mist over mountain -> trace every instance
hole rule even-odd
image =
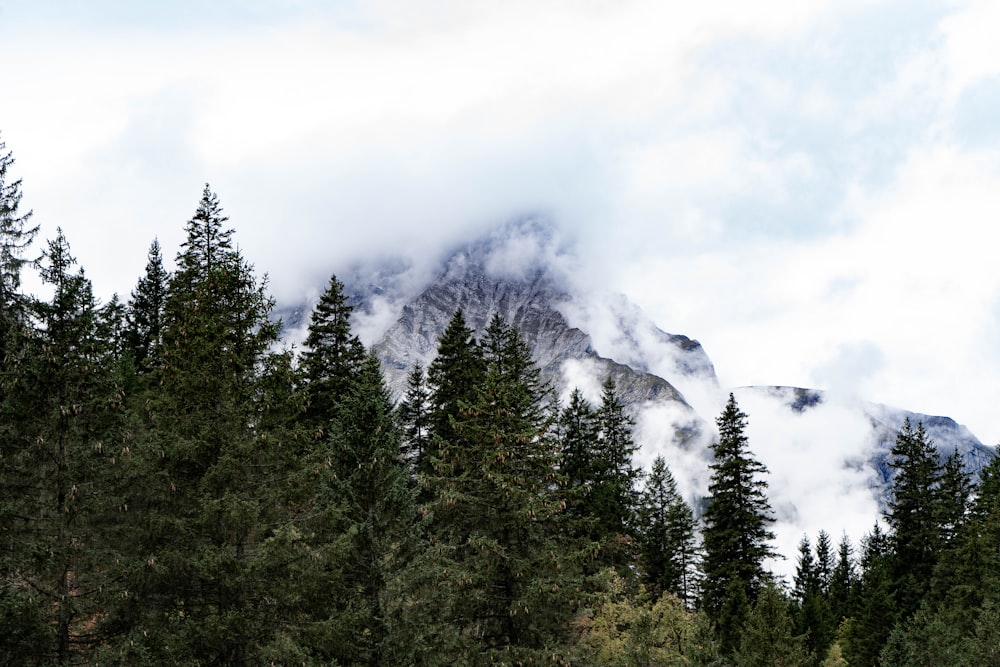
[[[792,555],[802,534],[814,535],[822,529],[835,536],[845,533],[856,542],[881,515],[891,475],[886,459],[903,420],[923,423],[943,459],[957,449],[971,473],[977,474],[996,453],[954,420],[839,396],[819,389],[775,386],[722,388],[708,352],[693,336],[663,331],[623,295],[597,290],[553,226],[539,218],[526,218],[498,228],[486,236],[443,252],[439,258],[422,262],[397,258],[358,264],[339,275],[353,301],[355,330],[380,357],[387,382],[397,399],[403,393],[407,375],[416,363],[426,368],[436,355],[438,338],[457,309],[461,308],[469,326],[480,333],[495,313],[518,327],[543,375],[561,401],[575,388],[596,404],[604,378],[612,376],[635,421],[635,437],[641,448],[636,462],[647,468],[655,456],[662,455],[673,470],[680,488],[696,508],[706,494],[716,418],[731,390],[749,417],[750,448],[768,468],[769,495],[776,514],[777,552]],[[305,328],[305,306],[283,314],[293,330]],[[787,561],[776,569],[789,569]]]

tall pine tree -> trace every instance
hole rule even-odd
[[[384,383],[378,359],[369,353],[346,393],[338,403],[330,434],[329,452],[337,471],[331,491],[343,501],[343,531],[348,541],[340,566],[347,586],[341,599],[330,598],[340,619],[340,631],[348,638],[327,655],[341,664],[402,664],[411,649],[403,638],[407,636],[403,603],[395,594],[402,571],[413,554],[416,517],[415,499],[406,465],[400,456],[401,432],[394,416],[392,402]]]
[[[935,449],[922,424],[912,425],[907,418],[897,435],[888,465],[895,470],[886,519],[891,529],[893,586],[898,621],[915,612],[928,589],[935,564],[939,556],[943,541],[942,529],[939,521],[941,514],[938,492],[942,471]]]
[[[730,394],[729,399],[717,422],[719,433],[718,441],[712,446],[714,461],[710,466],[711,472],[708,502],[704,517],[704,574],[702,603],[707,612],[719,623],[721,637],[730,639],[723,641],[723,652],[731,652],[735,647],[732,643],[736,630],[722,613],[729,596],[740,594],[752,605],[765,580],[763,560],[775,554],[769,544],[774,536],[768,526],[774,520],[766,493],[767,483],[762,477],[768,469],[751,455],[745,433],[747,415],[739,409],[734,396]]]
[[[0,361],[4,356],[3,342],[6,332],[24,316],[25,298],[20,291],[21,273],[23,268],[32,261],[22,256],[38,232],[38,227],[28,225],[32,212],[18,212],[22,196],[20,179],[11,181],[8,171],[15,161],[11,152],[5,152],[7,145],[0,139]]]
[[[33,303],[34,325],[28,336],[6,403],[10,441],[5,443],[5,455],[0,461],[4,490],[1,514],[9,520],[3,531],[3,570],[9,573],[7,596],[14,595],[22,621],[34,621],[38,625],[22,624],[2,641],[15,643],[27,636],[36,639],[29,652],[20,653],[24,663],[67,664],[84,660],[96,646],[108,639],[105,615],[113,591],[119,590],[114,564],[118,558],[116,518],[129,509],[118,494],[121,462],[131,455],[131,443],[123,432],[123,395],[115,381],[113,345],[106,335],[89,281],[75,265],[68,243],[60,230],[45,252],[40,266],[42,279],[52,290],[51,299]]]
[[[163,316],[166,299],[169,276],[163,265],[161,249],[158,241],[154,239],[148,252],[145,275],[139,279],[126,308],[127,323],[125,337],[126,346],[138,371],[143,372],[147,370],[155,348],[160,342]]]
[[[647,587],[657,595],[669,593],[678,597],[687,608],[693,606],[697,590],[698,576],[698,555],[695,531],[696,523],[691,508],[678,492],[676,482],[663,457],[657,456],[654,461],[642,492],[638,514],[638,527],[642,578]]]
[[[579,583],[573,561],[580,555],[572,551],[559,530],[563,503],[556,475],[555,446],[548,433],[550,419],[544,407],[546,399],[527,348],[514,328],[499,320],[491,322],[481,348],[487,352],[482,382],[470,388],[470,394],[449,394],[458,410],[449,420],[455,438],[439,440],[440,454],[427,480],[430,499],[423,507],[428,547],[418,568],[422,575],[418,598],[429,619],[425,642],[428,647],[423,660],[432,654],[437,662],[457,660],[464,664],[533,663],[553,659],[567,638]]]
[[[457,445],[458,439],[454,422],[462,418],[462,412],[475,398],[485,378],[485,359],[472,331],[466,324],[462,310],[458,309],[453,316],[438,342],[437,355],[428,368],[428,382],[430,391],[428,416],[431,434],[428,450],[423,459],[419,459],[416,466],[418,475],[430,473],[441,447]]]
[[[302,364],[309,400],[307,416],[313,426],[322,430],[334,416],[337,402],[345,396],[354,375],[359,371],[365,360],[365,350],[357,336],[352,333],[350,322],[352,309],[343,291],[344,285],[333,274],[326,289],[313,310],[302,356]]]
[[[244,664],[256,660],[283,628],[271,613],[280,603],[281,581],[289,569],[269,558],[268,537],[285,533],[294,508],[283,502],[286,480],[293,478],[298,463],[291,445],[263,428],[273,387],[268,369],[282,364],[283,356],[270,351],[277,339],[278,325],[268,320],[273,303],[251,267],[233,246],[231,233],[217,197],[207,186],[194,215],[186,226],[187,237],[177,258],[177,270],[169,282],[150,392],[142,404],[145,414],[136,473],[145,483],[133,491],[130,505],[141,507],[144,521],[132,526],[136,539],[132,556],[126,566],[132,591],[120,614],[132,632],[120,647],[123,661],[180,662],[199,660],[223,664]],[[129,647],[140,647],[143,653],[129,653]]]

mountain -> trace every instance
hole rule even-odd
[[[923,423],[943,458],[958,449],[972,474],[977,474],[996,454],[964,427],[949,419],[832,395],[816,389],[773,386],[726,389],[721,387],[710,357],[697,339],[661,330],[623,296],[578,288],[582,271],[550,225],[528,218],[503,227],[474,242],[451,249],[435,262],[420,266],[400,260],[357,266],[340,276],[354,300],[356,330],[379,354],[389,387],[398,399],[405,388],[406,376],[417,362],[426,368],[434,358],[438,339],[456,310],[461,308],[469,326],[480,332],[496,312],[519,329],[542,372],[561,400],[575,387],[596,403],[604,377],[612,376],[635,421],[635,436],[641,448],[636,462],[647,467],[656,455],[663,455],[678,480],[679,487],[696,507],[706,492],[715,420],[731,390],[749,417],[748,434],[752,451],[769,468],[769,496],[775,511],[778,553],[793,554],[800,536],[823,529],[835,536],[845,531],[855,542],[881,515],[889,483],[888,452],[904,419]]]

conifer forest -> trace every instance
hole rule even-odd
[[[12,174],[13,154],[0,147],[0,665],[409,665],[970,666],[1000,665],[1000,458],[973,480],[956,457],[941,462],[921,423],[908,423],[899,431],[889,460],[895,477],[882,518],[859,544],[824,532],[803,537],[797,554],[775,554],[766,470],[746,435],[747,417],[732,396],[718,417],[707,498],[689,505],[662,457],[646,472],[634,466],[632,422],[611,380],[595,405],[576,390],[561,404],[542,380],[518,331],[498,316],[478,335],[456,311],[428,368],[412,368],[404,397],[394,403],[377,360],[352,331],[350,297],[334,275],[311,314],[307,338],[295,349],[283,345],[266,281],[241,252],[218,196],[206,185],[176,250],[151,242],[145,271],[128,297],[100,303],[61,230],[43,240]],[[764,566],[775,555],[795,562],[794,581],[776,579]],[[21,283],[30,271],[45,285],[44,297],[28,294]]]

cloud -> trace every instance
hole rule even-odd
[[[748,416],[747,436],[753,455],[767,467],[768,496],[776,518],[774,526],[776,551],[788,559],[772,563],[774,571],[785,575],[790,581],[794,570],[798,543],[804,534],[814,542],[819,530],[825,530],[835,541],[844,533],[856,544],[870,529],[880,513],[873,490],[877,481],[873,470],[866,464],[873,450],[872,428],[857,404],[830,399],[797,413],[790,409],[787,396],[777,391],[742,390],[736,393],[740,407]]]
[[[283,304],[300,303],[360,260],[401,251],[420,267],[446,247],[513,218],[536,214],[554,219],[578,250],[580,284],[628,294],[664,329],[698,338],[715,363],[723,385],[821,383],[870,393],[872,399],[930,413],[947,412],[989,441],[1000,440],[990,398],[999,392],[997,279],[990,273],[1000,173],[992,110],[998,71],[989,29],[996,10],[990,2],[870,3],[703,2],[682,7],[648,0],[582,2],[376,1],[341,3],[335,10],[313,3],[217,3],[208,11],[187,2],[147,8],[106,1],[82,11],[71,2],[47,7],[6,3],[0,27],[0,59],[19,64],[6,74],[2,128],[24,182],[25,202],[49,237],[60,224],[100,295],[129,291],[144,266],[147,245],[157,235],[170,258],[208,180],[237,229],[237,240]],[[501,265],[514,272],[535,248],[513,246]]]

